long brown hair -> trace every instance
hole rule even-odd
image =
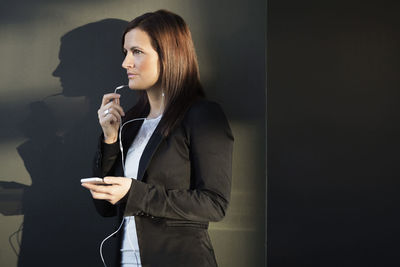
[[[160,73],[159,82],[165,95],[165,107],[163,117],[160,123],[161,131],[164,136],[167,136],[172,130],[183,118],[187,110],[196,98],[201,97],[205,95],[201,85],[197,58],[190,31],[186,23],[180,16],[165,10],[159,10],[155,12],[146,13],[136,18],[129,22],[122,37],[122,48],[123,46],[126,33],[135,28],[145,31],[149,35],[153,47],[158,54],[160,65]],[[139,91],[139,99],[133,110],[135,114],[143,113],[149,111],[149,102],[145,91]]]

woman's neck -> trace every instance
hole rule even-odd
[[[147,117],[148,118],[155,118],[162,114],[164,111],[165,103],[164,96],[162,96],[162,92],[161,88],[151,88],[146,91],[147,93],[148,98],[150,106],[150,111]]]

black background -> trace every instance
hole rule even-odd
[[[399,113],[399,72],[400,68],[399,41],[399,3],[378,0],[373,3],[362,1],[315,1],[269,0],[267,11],[267,159],[268,187],[267,246],[269,267],[286,266],[400,266],[399,251],[399,231],[400,219],[398,206],[400,202],[399,185]]]

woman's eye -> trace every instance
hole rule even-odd
[[[140,54],[143,52],[137,49],[135,49],[131,52],[133,52],[133,54]]]

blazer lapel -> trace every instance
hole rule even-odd
[[[160,125],[161,121],[160,121],[149,140],[144,150],[139,163],[138,173],[137,180],[142,180],[145,172],[156,150],[163,139],[163,136],[160,131]]]

